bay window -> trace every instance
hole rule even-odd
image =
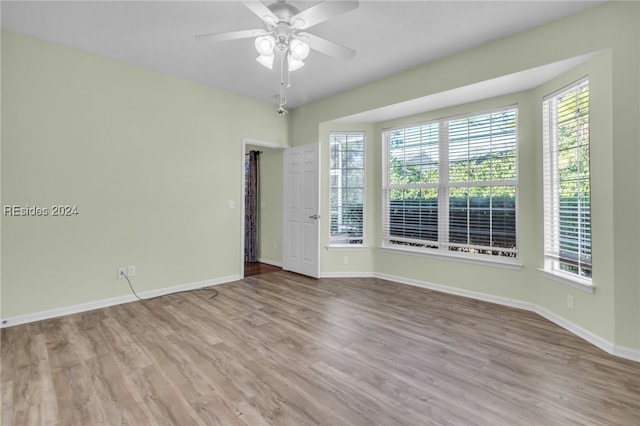
[[[517,107],[510,107],[493,111],[479,113],[386,130],[383,134],[384,155],[383,172],[383,242],[384,247],[462,256],[486,256],[505,259],[517,257]]]

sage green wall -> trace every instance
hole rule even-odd
[[[640,228],[640,178],[637,167],[640,156],[640,105],[638,76],[640,72],[640,4],[633,2],[610,2],[531,30],[478,47],[295,109],[290,113],[289,138],[296,146],[324,139],[332,127],[332,120],[380,107],[460,87],[592,52],[603,51],[596,58],[536,89],[521,93],[427,113],[421,116],[434,118],[515,103],[519,104],[519,230],[521,270],[510,270],[387,252],[378,249],[381,217],[380,130],[391,123],[377,123],[375,129],[375,154],[368,156],[367,167],[374,170],[374,178],[366,183],[375,188],[373,208],[367,207],[367,223],[374,223],[375,230],[366,237],[376,243],[369,249],[375,272],[423,281],[535,304],[620,347],[640,350]],[[594,295],[545,279],[537,269],[542,266],[542,206],[541,97],[587,72],[592,76],[593,180],[594,283],[598,287]],[[323,273],[333,273],[339,266],[339,258],[323,255],[321,269]],[[566,307],[566,294],[574,295],[575,307],[571,310]],[[328,180],[328,167],[323,164],[321,179]],[[413,122],[417,117],[408,117],[395,122]],[[326,229],[328,225],[324,219],[321,226]]]
[[[130,294],[125,280],[116,278],[118,266],[135,265],[138,271],[132,282],[140,292],[240,275],[242,171],[241,142],[243,137],[286,144],[286,122],[272,112],[274,106],[9,32],[2,32],[2,205],[49,207],[56,204],[77,205],[79,214],[71,217],[2,217],[2,314],[4,318],[97,301]],[[228,208],[227,200],[235,202],[235,209]]]
[[[633,1],[633,6],[623,9],[611,30],[615,39],[612,62],[613,124],[613,158],[614,204],[613,227],[615,244],[614,249],[616,343],[629,347],[640,348],[640,173],[638,166],[640,157],[640,89],[640,3]]]

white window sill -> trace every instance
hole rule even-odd
[[[540,268],[538,269],[546,278],[560,283],[580,290],[594,295],[596,288],[590,280],[583,279],[579,277],[574,277],[568,274],[565,274]]]
[[[379,249],[384,252],[395,253],[399,253],[430,258],[440,260],[450,261],[495,267],[514,270],[520,270],[524,267],[519,261],[515,260],[486,259],[479,257],[483,255],[471,255],[471,256],[456,254],[444,253],[440,253],[434,250],[433,251],[415,250],[405,248],[385,247],[384,246]]]
[[[353,244],[355,245],[330,245],[325,248],[329,251],[367,251],[368,249],[369,248],[365,245],[357,245]]]

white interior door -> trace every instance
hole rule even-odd
[[[283,269],[318,278],[319,275],[319,144],[312,144],[298,147],[290,148],[285,151],[284,166],[284,190]]]

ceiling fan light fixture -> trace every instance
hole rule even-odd
[[[289,71],[295,71],[305,66],[305,65],[304,61],[296,59],[290,54],[289,54],[287,58],[288,68]]]
[[[299,39],[292,39],[290,43],[290,56],[296,60],[301,61],[307,58],[310,52],[310,46],[305,42]]]
[[[261,55],[256,58],[256,61],[262,65],[269,69],[273,69],[273,64],[275,55],[273,53],[270,55]]]
[[[275,47],[276,43],[274,37],[270,35],[263,36],[257,37],[255,41],[255,45],[256,49],[261,56],[273,56],[273,51]]]
[[[305,66],[304,60],[309,56],[311,48],[327,55],[342,59],[350,59],[355,55],[355,51],[320,37],[301,31],[358,7],[360,1],[356,0],[334,1],[322,0],[318,3],[301,11],[288,0],[268,0],[275,2],[267,6],[262,2],[266,0],[243,0],[242,2],[246,7],[263,21],[264,28],[234,31],[221,33],[201,34],[196,36],[198,40],[212,42],[254,38],[254,44],[259,55],[256,59],[258,63],[272,71],[276,54],[279,54],[280,68],[280,100],[278,113],[284,115],[288,111],[283,107],[286,103],[286,89],[291,87],[290,72],[297,70]]]

